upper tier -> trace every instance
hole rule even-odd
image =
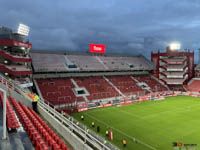
[[[33,65],[35,72],[63,72],[61,71],[67,72],[98,71],[121,71],[152,70],[153,66],[151,62],[147,60],[144,56],[95,56],[83,54],[66,54],[68,55],[61,54],[57,54],[37,53],[31,53],[31,54]]]

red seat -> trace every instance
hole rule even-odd
[[[55,143],[53,146],[52,150],[59,150],[61,148]]]

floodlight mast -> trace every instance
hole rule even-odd
[[[22,24],[19,24],[18,28],[17,33],[24,36],[28,36],[29,35],[30,27],[26,25]]]
[[[175,51],[180,50],[181,46],[181,44],[177,42],[174,42],[169,45],[169,48],[171,51]]]

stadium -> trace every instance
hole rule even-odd
[[[0,145],[2,150],[19,149],[55,150],[59,149],[68,150],[117,150],[121,149],[134,150],[149,150],[200,149],[199,135],[200,129],[199,112],[200,96],[199,71],[200,66],[194,64],[194,52],[189,50],[183,51],[177,43],[173,43],[168,46],[164,52],[159,51],[151,53],[151,61],[142,55],[132,55],[112,54],[106,53],[106,46],[101,44],[90,44],[87,52],[51,51],[31,50],[32,44],[24,39],[28,32],[29,28],[22,24],[22,29],[17,33],[6,27],[0,27],[0,77],[1,97],[0,114],[1,130],[0,134],[2,138]],[[40,97],[37,103],[37,111],[33,111],[32,100],[28,95],[36,93]]]

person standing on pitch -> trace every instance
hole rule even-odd
[[[126,147],[127,142],[126,141],[124,138],[123,142],[123,146]]]
[[[92,123],[92,127],[95,127],[95,123],[93,121]]]
[[[97,126],[97,132],[100,132],[100,128],[101,127]]]
[[[81,120],[83,121],[84,120],[84,116],[82,114],[81,116]]]
[[[107,131],[106,129],[106,135],[108,138],[109,133],[108,129]]]

